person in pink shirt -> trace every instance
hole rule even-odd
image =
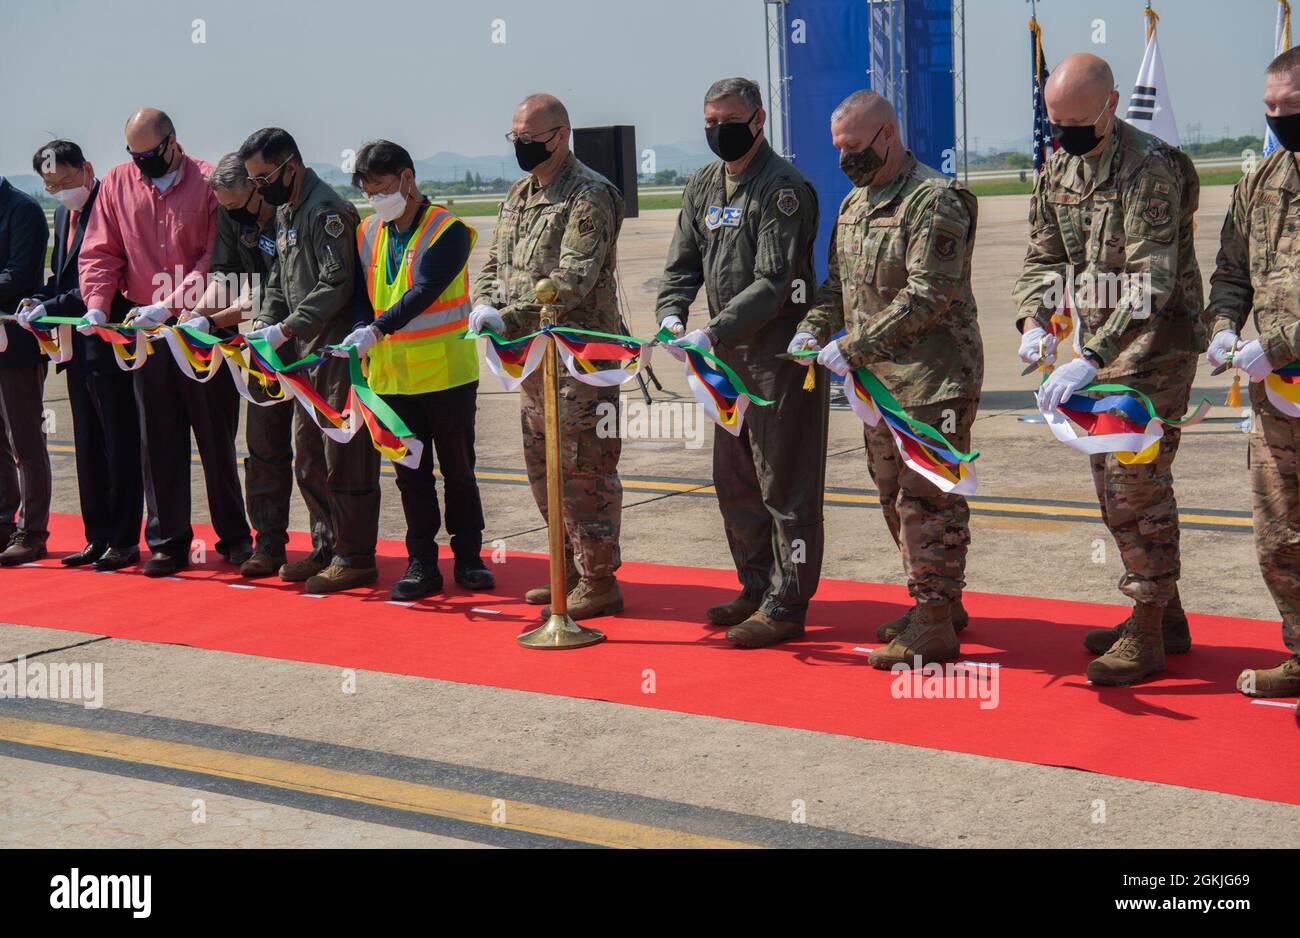
[[[88,325],[79,328],[89,334],[96,323],[128,320],[163,325],[203,296],[211,260],[217,202],[205,180],[212,166],[187,155],[177,140],[173,121],[160,110],[148,108],[135,112],[125,126],[126,147],[133,160],[110,169],[101,182],[96,211],[87,226],[79,259],[79,277]],[[235,450],[239,411],[237,391],[231,381],[217,380],[201,384],[182,375],[169,354],[155,354],[134,374],[136,402],[139,407],[147,509],[146,541],[152,554],[143,570],[149,576],[168,576],[188,566],[192,541],[190,484],[192,432],[202,461],[210,514],[219,539],[215,549],[236,566],[251,556],[251,536],[244,508]]]

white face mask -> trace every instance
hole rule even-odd
[[[385,194],[378,194],[370,196],[368,200],[375,213],[385,222],[390,222],[400,217],[405,209],[407,200],[400,189],[396,192]]]
[[[77,212],[81,211],[90,196],[90,189],[83,185],[79,187],[61,190],[53,194],[53,197],[70,211]]]

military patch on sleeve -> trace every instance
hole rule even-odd
[[[776,201],[776,205],[779,211],[788,216],[793,215],[798,209],[799,205],[799,201],[794,189],[786,188],[778,191]]]
[[[332,238],[338,238],[345,232],[345,226],[340,214],[331,214],[326,217],[324,230],[327,235]]]
[[[579,234],[584,235],[589,235],[595,230],[596,226],[595,221],[589,216],[583,216],[579,221],[577,227]]]
[[[936,235],[934,245],[934,250],[935,256],[944,261],[950,260],[956,255],[956,239],[952,236],[941,232]]]
[[[1142,213],[1142,217],[1150,226],[1161,226],[1170,221],[1170,204],[1168,200],[1159,198],[1153,196],[1149,199],[1146,207]]]

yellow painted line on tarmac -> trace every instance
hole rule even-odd
[[[1099,508],[1092,507],[1025,503],[1013,501],[990,501],[978,499],[969,502],[973,516],[988,512],[1009,512],[1060,521],[1100,521]],[[624,489],[635,492],[687,492],[704,495],[717,495],[713,485],[701,485],[697,483],[654,480],[640,480],[624,477],[623,484]],[[1247,530],[1254,526],[1250,517],[1211,515],[1182,511],[1179,516],[1182,523],[1216,525]],[[824,501],[830,505],[879,504],[877,495],[836,492],[826,492]],[[526,472],[477,471],[478,479],[500,482],[528,482]],[[64,444],[50,444],[49,449],[54,452],[73,453],[75,447]],[[390,463],[385,462],[382,466],[383,473],[391,475],[396,472]],[[199,455],[192,454],[192,460],[199,463]]]
[[[173,769],[434,816],[598,846],[618,848],[751,848],[755,845],[510,800],[501,803],[489,793],[473,793],[265,757],[143,737],[0,716],[0,740],[31,746]],[[493,813],[504,809],[505,823],[494,822]]]

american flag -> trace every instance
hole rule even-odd
[[[1035,18],[1031,18],[1029,25],[1031,44],[1031,77],[1033,101],[1033,166],[1035,174],[1039,173],[1046,160],[1058,145],[1051,135],[1044,98],[1043,90],[1049,75],[1042,52],[1041,30]]]

